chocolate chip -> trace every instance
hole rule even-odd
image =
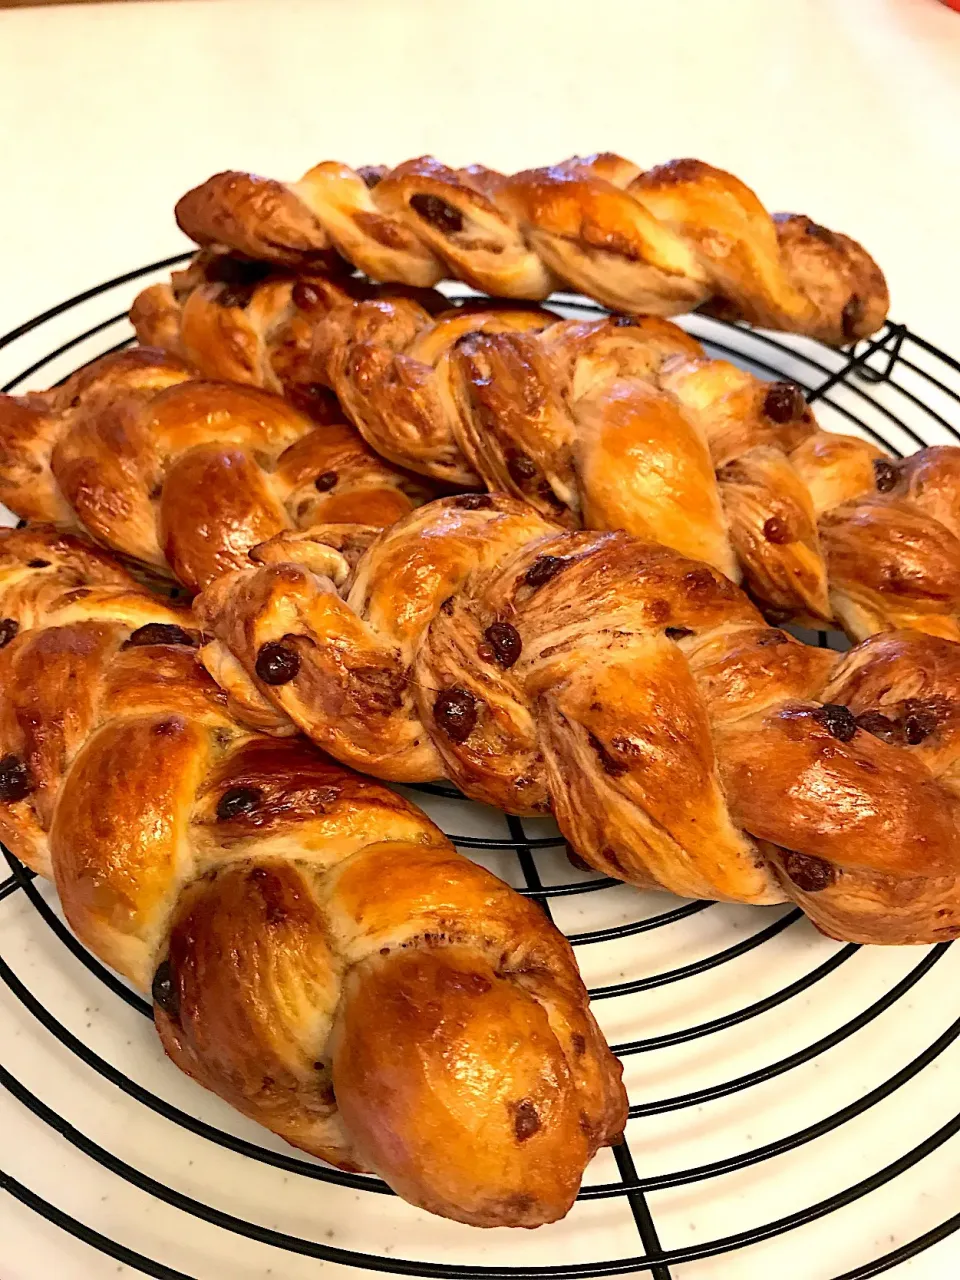
[[[683,627],[678,627],[674,626],[665,628],[665,634],[667,638],[674,641],[678,641],[690,635],[694,634],[693,630]]]
[[[522,1100],[514,1106],[514,1130],[518,1142],[524,1142],[538,1132],[541,1127],[541,1122],[533,1102],[529,1100]]]
[[[817,717],[831,735],[842,742],[850,741],[855,735],[857,731],[857,720],[848,707],[838,704],[824,704],[817,713]]]
[[[222,821],[227,821],[243,814],[248,813],[258,806],[263,799],[263,793],[257,788],[240,786],[229,789],[223,793],[217,805],[217,820]]]
[[[907,713],[904,719],[903,724],[905,738],[908,745],[917,745],[933,733],[937,726],[938,718],[935,711],[931,707],[911,701],[906,704],[905,709]]]
[[[493,499],[487,494],[466,494],[456,499],[453,504],[457,509],[472,510],[476,510],[489,509],[493,507]]]
[[[13,803],[23,799],[33,790],[33,783],[27,764],[14,754],[9,754],[0,759],[0,802]]]
[[[801,389],[797,384],[787,381],[779,381],[771,384],[765,395],[762,408],[764,415],[776,424],[785,424],[803,416],[807,407],[806,401]]]
[[[40,568],[49,567],[50,561],[40,558],[35,558],[27,562],[27,567],[38,569]]]
[[[637,321],[635,317],[626,315],[615,315],[610,318],[610,323],[617,327],[631,327],[636,325]]]
[[[804,892],[816,892],[824,890],[834,883],[837,874],[834,866],[820,858],[787,851],[783,860],[784,870],[793,883]]]
[[[19,624],[14,618],[5,618],[0,621],[0,649],[9,644],[19,631]]]
[[[507,460],[507,469],[511,478],[519,485],[534,478],[538,472],[537,464],[527,455],[520,453],[512,453]]]
[[[899,470],[895,464],[885,459],[873,459],[873,466],[876,487],[879,492],[884,493],[889,492],[895,488],[900,478]]]
[[[179,988],[175,980],[169,960],[163,960],[157,968],[153,978],[151,990],[153,1001],[161,1010],[174,1020],[178,1019],[180,1011]]]
[[[459,232],[463,227],[463,218],[459,210],[437,196],[426,194],[415,194],[409,201],[410,207],[425,221],[447,234]]]
[[[327,471],[318,476],[314,483],[315,487],[318,492],[326,492],[334,488],[338,481],[338,473],[335,471]]]
[[[298,673],[301,665],[299,654],[294,650],[279,642],[268,642],[259,651],[255,665],[256,674],[264,683],[274,686],[283,685],[294,679]]]
[[[586,1039],[581,1033],[574,1033],[571,1038],[571,1044],[576,1056],[581,1057],[586,1053]]]
[[[160,645],[177,645],[196,647],[198,638],[196,633],[192,634],[177,624],[149,623],[134,630],[121,648]]]
[[[362,166],[356,171],[369,189],[375,188],[385,175],[387,171],[385,166]]]
[[[859,295],[854,292],[844,306],[841,315],[842,332],[845,338],[852,340],[858,336],[858,328],[863,316],[864,308],[863,302]]]
[[[589,742],[597,755],[602,768],[609,775],[615,778],[620,777],[629,771],[629,765],[611,755],[604,743],[594,734],[589,733]]]
[[[519,633],[513,625],[505,622],[495,622],[485,630],[484,635],[491,647],[496,660],[502,667],[509,668],[516,662],[522,652],[522,641]]]
[[[220,306],[244,310],[251,302],[255,286],[239,284],[224,286],[217,295],[216,300]]]
[[[475,727],[478,717],[477,699],[468,691],[460,687],[453,687],[439,693],[434,703],[433,714],[437,725],[455,742],[462,743],[467,739]]]
[[[311,310],[325,302],[325,294],[316,286],[305,280],[299,280],[294,284],[291,294],[291,300],[294,306],[301,310]]]
[[[453,614],[454,610],[454,597],[450,596],[443,600],[440,606],[440,610],[444,615],[449,616]]]
[[[905,740],[903,725],[894,719],[890,718],[878,711],[873,710],[861,714],[857,718],[858,727],[885,742],[901,746]]]
[[[777,646],[789,643],[788,637],[780,630],[772,629],[759,637],[756,642],[759,647]]]
[[[784,545],[793,541],[793,536],[786,522],[780,516],[772,516],[764,521],[762,532],[766,541],[776,545]]]
[[[544,555],[535,559],[524,575],[524,582],[531,587],[540,587],[550,580],[564,568],[567,562],[564,558],[548,555]]]

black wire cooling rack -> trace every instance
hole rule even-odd
[[[640,1175],[628,1137],[612,1150],[617,1178],[583,1186],[580,1202],[619,1200],[629,1207],[638,1246],[628,1252],[573,1262],[538,1262],[540,1233],[525,1233],[514,1256],[533,1259],[520,1265],[475,1265],[346,1248],[259,1225],[169,1186],[103,1147],[43,1099],[0,1060],[0,1084],[39,1121],[101,1169],[187,1216],[287,1253],[368,1270],[444,1280],[512,1280],[516,1277],[584,1278],[646,1272],[656,1280],[674,1280],[686,1265],[744,1251],[825,1218],[894,1184],[960,1133],[960,1112],[882,1167],[819,1200],[801,1192],[801,1206],[745,1230],[686,1245],[664,1246],[651,1198],[669,1188],[693,1187],[708,1198],[712,1181],[812,1145],[878,1107],[931,1068],[960,1036],[958,1017],[894,1072],[840,1109],[797,1131],[709,1163]],[[790,377],[844,429],[856,430],[900,455],[922,444],[960,441],[960,363],[901,325],[888,322],[875,337],[841,352],[693,316],[687,324],[712,354],[733,359],[772,379]],[[0,916],[0,979],[23,1011],[76,1060],[75,1070],[94,1072],[128,1099],[178,1129],[284,1174],[379,1197],[393,1194],[376,1178],[344,1172],[227,1131],[153,1093],[85,1043],[32,991],[16,970],[17,958],[3,952],[4,928]],[[563,841],[555,834],[532,834],[520,819],[499,815],[503,835],[466,834],[467,801],[447,785],[416,787],[425,805],[441,804],[440,820],[458,847],[479,858],[514,859],[510,879],[552,917],[560,901],[585,901],[614,888],[614,881],[563,868]],[[630,1120],[675,1112],[691,1116],[710,1101],[741,1094],[813,1062],[854,1038],[895,1006],[903,1007],[946,956],[950,943],[911,951],[906,971],[840,1025],[773,1062],[728,1080],[718,1053],[717,1079],[708,1086],[665,1098],[631,1097]],[[132,343],[124,309],[64,338],[63,329],[88,305],[183,260],[182,254],[119,276],[53,307],[0,338],[0,351],[23,353],[31,362],[1,387],[4,392],[20,389],[35,374],[67,376],[71,365]],[[823,983],[854,958],[858,946],[830,947],[815,966],[752,1003],[654,1035],[617,1041],[613,1048],[624,1061],[684,1043],[701,1042],[709,1049],[714,1036],[778,1010],[824,992]],[[9,875],[0,882],[0,904],[25,900],[37,931],[49,930],[65,951],[64,962],[83,966],[117,999],[149,1019],[151,1007],[76,942],[31,873],[4,849]],[[691,980],[754,953],[803,922],[799,909],[785,909],[762,927],[692,963],[595,987],[590,993],[598,1006]],[[5,1172],[0,1184],[24,1205],[109,1258],[160,1280],[192,1280],[184,1273],[87,1225]],[[908,1261],[960,1228],[958,1212],[886,1252],[865,1239],[861,1264],[837,1274],[829,1257],[819,1256],[795,1274],[814,1280],[866,1280]],[[651,913],[580,931],[566,930],[582,961],[585,948],[664,930],[719,907],[704,901],[657,907],[656,895],[635,895]],[[567,313],[596,313],[600,308],[563,294],[558,300]],[[110,346],[98,346],[123,325],[124,335]],[[420,1227],[422,1248],[429,1253],[429,1224]],[[810,639],[827,646],[833,639],[822,633]]]

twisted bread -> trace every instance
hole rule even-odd
[[[0,534],[0,836],[30,867],[54,879],[68,921],[85,945],[142,989],[152,989],[156,1025],[169,1056],[188,1074],[288,1141],[347,1169],[374,1169],[411,1202],[469,1224],[533,1226],[560,1217],[570,1207],[587,1160],[621,1131],[627,1116],[619,1069],[589,1011],[570,947],[537,907],[458,854],[426,816],[393,793],[329,763],[302,741],[270,740],[247,732],[231,717],[224,695],[195,662],[196,633],[188,613],[151,597],[105,556],[79,539],[40,527]]]
[[[63,385],[42,393],[0,397],[0,501],[21,517],[79,527],[134,564],[197,589],[222,570],[244,564],[249,547],[277,533],[324,520],[355,520],[384,525],[409,512],[429,491],[377,458],[342,418],[331,395],[313,404],[322,421],[312,420],[277,397],[254,388],[201,380],[179,359],[157,349],[137,348],[103,357],[73,374]]]
[[[445,774],[470,796],[519,814],[553,813],[574,850],[592,866],[641,887],[663,886],[680,895],[762,903],[794,899],[826,933],[856,941],[919,942],[951,937],[960,930],[960,865],[958,784],[960,645],[917,633],[891,633],[845,655],[812,648],[767,625],[745,595],[723,576],[664,547],[617,533],[565,532],[510,497],[468,494],[429,504],[377,536],[365,552],[341,557],[336,548],[348,531],[334,529],[279,537],[253,553],[262,566],[225,575],[198,597],[197,614],[265,696],[335,757],[381,777],[414,782]],[[343,595],[318,571],[321,553],[343,583]]]
[[[501,311],[431,316],[413,300],[395,299],[331,307],[316,322],[313,370],[335,390],[346,413],[377,451],[418,471],[513,494],[566,525],[626,530],[706,561],[745,585],[769,615],[819,625],[836,618],[854,638],[905,625],[960,640],[960,448],[926,448],[898,467],[883,451],[862,439],[821,431],[798,386],[764,382],[726,361],[708,359],[697,340],[669,322],[653,317],[558,321],[550,313]]]
[[[227,248],[247,257],[299,269],[329,264],[331,248],[372,279],[427,287],[449,275],[495,296],[539,300],[561,287],[571,287],[618,311],[670,315],[701,308],[734,320],[806,334],[836,346],[873,333],[885,319],[889,298],[881,271],[858,243],[796,214],[769,215],[752,191],[733,176],[697,160],[676,160],[644,172],[619,156],[600,154],[508,177],[479,165],[454,171],[428,156],[406,162],[391,171],[372,167],[355,171],[337,162],[320,163],[291,185],[239,172],[219,173],[182,197],[175,210],[178,224],[197,244]]]
[[[925,449],[900,467],[866,440],[820,431],[798,387],[761,381],[726,361],[707,359],[700,343],[675,325],[653,317],[563,321],[547,310],[494,304],[453,308],[428,291],[404,295],[315,276],[298,282],[256,265],[242,288],[234,278],[252,269],[223,256],[201,255],[175,286],[154,286],[133,308],[141,339],[165,339],[211,376],[241,376],[294,397],[318,396],[318,378],[335,390],[345,412],[373,448],[396,464],[457,487],[486,487],[524,499],[546,516],[572,527],[615,528],[658,540],[740,579],[770,618],[819,625],[835,620],[857,640],[884,628],[915,627],[960,640],[960,450]],[[298,361],[288,361],[290,309],[296,315]],[[223,361],[239,350],[258,353],[241,368]]]

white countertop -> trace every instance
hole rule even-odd
[[[481,161],[506,171],[600,149],[618,151],[645,166],[688,154],[727,168],[752,185],[769,209],[799,211],[861,240],[882,265],[891,285],[893,318],[960,354],[958,220],[960,205],[960,17],[934,0],[374,0],[168,0],[0,12],[0,133],[2,156],[0,332],[102,279],[188,247],[173,224],[171,206],[182,192],[215,171],[233,166],[291,179],[322,158],[386,164],[429,151],[454,164]],[[221,1257],[212,1230],[199,1228],[194,1250],[189,1219],[114,1192],[115,1184],[0,1093],[0,1163],[84,1220],[206,1280],[318,1275],[320,1268],[232,1240]],[[7,1199],[0,1203],[1,1280],[82,1280],[135,1272],[106,1260]],[[133,1141],[142,1165],[173,1179],[169,1130],[137,1119],[135,1141],[123,1119],[126,1102],[76,1075],[75,1123],[86,1115],[116,1144]],[[189,1109],[197,1092],[163,1065],[134,1015],[92,1027],[103,1052]],[[54,1053],[4,991],[0,991],[0,1042],[37,1086],[71,1090],[77,1066]],[[57,986],[57,951],[47,942],[24,954],[24,971],[61,1003],[104,996],[72,973]],[[799,1256],[788,1280],[826,1280],[870,1256],[840,1236],[826,1253]],[[954,1237],[889,1275],[917,1280],[943,1280],[960,1272],[960,1237]],[[918,1202],[952,1185],[943,1213],[918,1222],[918,1231],[957,1209],[957,1142],[935,1164],[935,1189],[914,1178],[909,1192]],[[867,1248],[877,1254],[910,1237],[912,1219],[896,1196],[888,1195]],[[760,1275],[723,1260],[713,1269],[674,1268],[674,1280]],[[956,1053],[933,1078],[957,1103],[960,1070]],[[813,1166],[799,1205],[818,1198],[820,1173]],[[887,956],[872,963],[893,972],[914,958]],[[0,905],[0,929],[21,914],[9,901]],[[675,957],[648,956],[652,968],[668,967]],[[680,951],[698,945],[692,932],[677,943]],[[67,1021],[85,1035],[79,1007]],[[192,1186],[201,1196],[211,1190],[198,1176]],[[711,1231],[724,1233],[714,1206]],[[892,1135],[889,1159],[904,1148]]]

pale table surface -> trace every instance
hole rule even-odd
[[[86,5],[0,12],[0,152],[4,161],[0,205],[0,332],[97,281],[187,247],[172,221],[171,206],[183,191],[216,170],[234,167],[294,178],[320,159],[386,164],[430,151],[454,165],[478,161],[509,171],[599,149],[618,151],[645,166],[688,154],[729,169],[752,185],[769,208],[803,212],[862,241],[884,267],[892,287],[892,315],[953,352],[960,352],[958,222],[960,187],[960,16],[929,0],[444,0],[185,0],[178,4]],[[1,1280],[75,1279],[133,1273],[104,1260],[7,1200],[0,1207]],[[64,1194],[75,1212],[96,1221],[101,1188],[94,1167],[74,1159],[63,1162]],[[915,1280],[944,1280],[960,1271],[956,1237],[894,1273]],[[3,1160],[42,1137],[13,1104],[0,1097]],[[202,1280],[268,1274],[225,1263],[203,1273]],[[59,1165],[52,1154],[42,1189],[55,1196]],[[800,1266],[794,1280],[824,1280],[832,1272]],[[163,1251],[148,1231],[140,1246]]]

